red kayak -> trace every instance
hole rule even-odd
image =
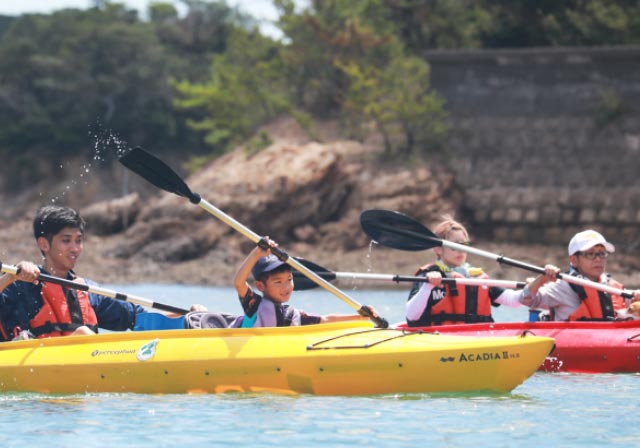
[[[629,320],[610,322],[552,322],[545,321],[527,322],[502,322],[408,328],[405,323],[397,326],[408,331],[439,332],[437,333],[476,336],[500,336],[529,334],[554,338],[556,348],[545,360],[539,369],[548,372],[603,373],[640,373],[640,320]]]

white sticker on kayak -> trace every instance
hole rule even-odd
[[[159,339],[156,339],[142,346],[137,352],[136,356],[139,361],[146,361],[153,358],[156,352],[156,348],[159,342]]]

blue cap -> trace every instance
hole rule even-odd
[[[270,255],[262,257],[257,261],[252,269],[252,274],[255,280],[259,280],[261,275],[267,272],[270,272],[287,263],[280,260],[274,255]]]

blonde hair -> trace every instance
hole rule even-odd
[[[442,221],[434,227],[433,233],[437,236],[442,239],[448,239],[448,236],[454,231],[462,231],[467,239],[469,238],[468,232],[464,225],[457,221],[450,215],[442,215]]]

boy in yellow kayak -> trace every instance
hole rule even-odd
[[[37,245],[43,257],[43,264],[39,266],[25,260],[18,264],[19,271],[17,275],[5,274],[0,277],[0,314],[2,318],[0,328],[0,340],[10,340],[16,338],[51,337],[75,334],[95,334],[99,327],[111,330],[121,330],[132,329],[135,323],[136,314],[145,311],[141,306],[84,291],[70,289],[51,283],[39,282],[38,278],[41,272],[81,283],[92,284],[92,282],[77,276],[73,269],[83,250],[85,222],[78,212],[70,208],[54,205],[48,205],[39,209],[33,221],[33,230]]]
[[[291,297],[294,287],[292,268],[272,254],[270,250],[256,246],[248,255],[238,268],[234,280],[234,285],[238,293],[244,312],[240,322],[236,322],[233,326],[250,327],[267,327],[304,325],[351,320],[361,320],[369,318],[356,314],[313,315],[297,309],[286,304]],[[247,281],[252,273],[257,291],[251,288]],[[269,247],[277,247],[276,243],[266,237]],[[369,306],[376,318],[377,313]]]

